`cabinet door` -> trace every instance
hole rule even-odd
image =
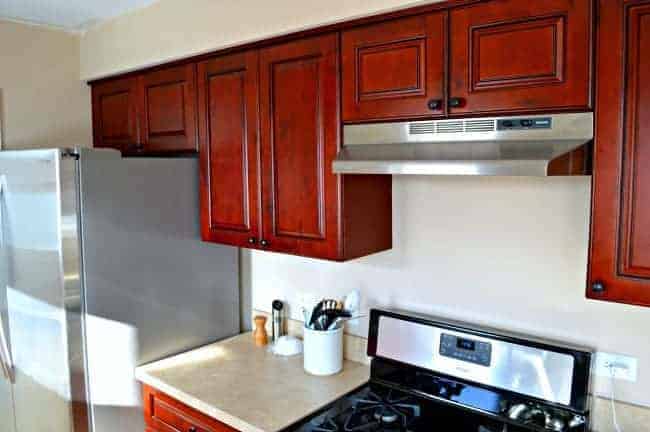
[[[650,1],[624,2],[620,0],[601,0],[597,71],[598,75],[596,115],[597,124],[594,161],[592,228],[588,289],[587,294],[590,298],[650,306],[650,169],[650,58]]]
[[[591,0],[547,0],[543,1],[497,0],[457,9],[450,12],[450,48],[449,105],[451,114],[502,112],[531,112],[543,110],[579,110],[588,108],[591,104],[591,41],[592,13]]]
[[[198,68],[200,155],[201,176],[200,183],[202,236],[204,240],[243,246],[255,246],[259,237],[259,198],[258,164],[259,158],[257,137],[258,119],[258,55],[256,50],[244,53],[220,57],[199,63]]]
[[[137,80],[133,78],[126,78],[94,84],[92,88],[93,124],[94,146],[100,148],[113,148],[124,152],[137,151],[140,147],[137,108]]]
[[[196,90],[196,73],[194,63],[155,71],[144,74],[140,78],[140,92],[142,136],[141,141],[146,153],[162,154],[167,153],[197,152]]]
[[[401,19],[363,27],[343,32],[342,37],[343,111],[343,121],[357,121],[383,119],[429,117],[439,116],[445,113],[444,94],[444,83],[446,32],[446,12],[442,12]]]
[[[324,258],[336,258],[338,254],[338,221],[339,177],[333,174],[331,166],[337,151],[339,139],[338,40],[336,34],[301,40],[264,49],[260,54],[260,94],[263,201],[263,228],[264,246],[273,250]]]
[[[203,414],[191,408],[161,392],[143,384],[143,396],[144,414],[147,431],[166,432],[236,432],[238,431],[225,424]]]

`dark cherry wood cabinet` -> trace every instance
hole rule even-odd
[[[204,240],[240,246],[255,246],[260,239],[259,201],[258,98],[259,87],[258,70],[258,51],[252,50],[247,52],[220,57],[200,62],[198,66],[198,75],[201,194],[201,218],[202,236]]]
[[[172,152],[197,152],[196,83],[196,72],[195,65],[190,64],[155,71],[144,74],[138,78],[139,100],[141,106],[140,115],[140,129],[142,134],[141,141],[144,152],[160,154]]]
[[[143,400],[146,432],[237,432],[237,430],[227,425],[197,411],[161,392],[147,385],[143,385]]]
[[[399,19],[349,30],[342,33],[343,121],[364,121],[378,119],[429,117],[439,116],[446,113],[444,84],[446,35],[446,11]]]
[[[597,58],[597,70],[596,133],[594,163],[591,242],[587,296],[596,299],[650,306],[650,169],[650,66],[650,1],[600,0],[600,16]]]
[[[331,166],[340,144],[339,54],[337,33],[269,47],[260,51],[260,143],[262,167],[262,238],[259,245],[265,249],[312,257],[334,260],[345,260],[392,248],[391,194],[391,179],[379,176],[341,176],[333,174]]]
[[[592,0],[548,0],[542,1],[494,0],[452,10],[449,17],[450,35],[449,106],[450,114],[561,110],[586,110],[591,104],[591,66]]]
[[[126,156],[151,155],[173,155],[197,152],[196,72],[194,63],[180,66],[160,68],[144,73],[138,73],[125,78],[103,81],[92,84],[94,146],[119,150]]]
[[[137,78],[122,78],[92,85],[92,109],[94,146],[100,148],[114,148],[123,152],[136,151],[141,148],[139,135]]]

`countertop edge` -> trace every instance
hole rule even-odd
[[[140,382],[154,388],[188,406],[210,417],[242,432],[278,432],[272,431],[263,430],[242,420],[241,419],[207,404],[176,388],[167,384],[162,381],[147,374],[147,372],[138,367],[135,371],[135,378]]]

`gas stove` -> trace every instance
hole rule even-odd
[[[314,415],[287,430],[293,432],[430,432],[434,431],[457,432],[587,432],[589,428],[589,375],[592,352],[587,349],[543,341],[479,327],[394,311],[371,310],[368,353],[372,357],[370,382],[333,403]]]

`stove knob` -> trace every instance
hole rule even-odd
[[[549,414],[547,412],[545,420],[545,425],[546,429],[549,429],[557,432],[561,432],[565,430],[566,426],[566,422],[562,419],[557,417],[553,417]]]
[[[519,404],[513,405],[509,408],[508,413],[508,417],[512,420],[520,420],[522,417],[524,413],[528,411],[528,407],[527,405],[522,403],[523,404]]]

